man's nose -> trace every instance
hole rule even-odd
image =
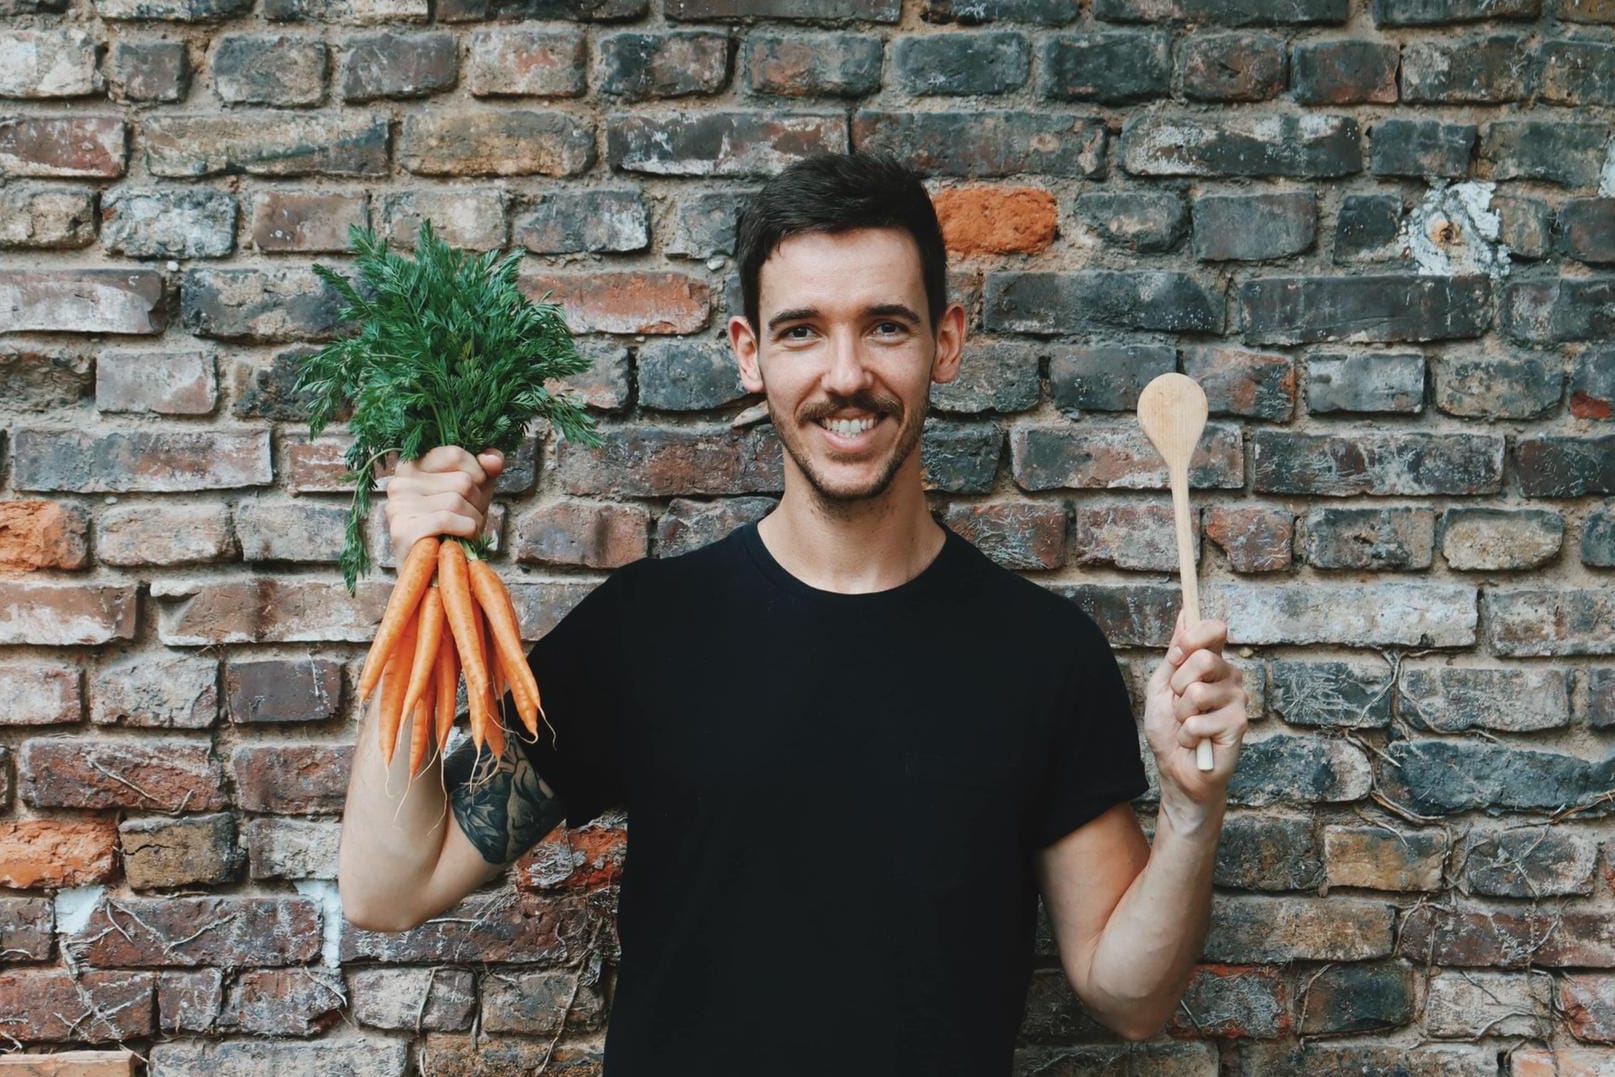
[[[832,341],[830,364],[824,378],[826,391],[848,396],[867,387],[870,379],[861,343],[855,334],[838,334]]]

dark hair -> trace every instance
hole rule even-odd
[[[886,154],[859,152],[847,154],[820,154],[796,162],[769,180],[744,206],[738,222],[738,253],[744,315],[756,331],[760,321],[759,283],[762,265],[785,238],[808,233],[834,233],[870,228],[897,228],[912,236],[919,253],[930,321],[934,331],[946,304],[946,257],[942,234],[934,207],[918,173]]]

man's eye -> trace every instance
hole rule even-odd
[[[892,335],[901,334],[906,332],[906,327],[901,323],[890,321],[884,321],[877,324],[876,328],[876,332],[882,335]]]
[[[805,325],[795,325],[786,329],[782,335],[786,338],[799,340],[806,339],[810,336],[812,331],[810,327]]]

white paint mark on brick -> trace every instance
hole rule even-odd
[[[1421,274],[1447,276],[1485,273],[1495,278],[1507,275],[1510,263],[1508,247],[1500,241],[1500,216],[1489,207],[1496,184],[1471,181],[1453,184],[1436,183],[1423,201],[1412,209],[1403,223],[1401,238]]]
[[[330,880],[307,879],[294,881],[293,886],[299,893],[320,903],[322,926],[322,940],[321,961],[326,967],[335,968],[340,966],[341,937],[344,918],[337,884]]]

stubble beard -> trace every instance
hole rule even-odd
[[[856,394],[850,397],[833,399],[822,405],[805,411],[792,420],[793,424],[816,424],[819,419],[844,408],[855,407],[901,423],[912,417],[912,423],[900,429],[898,442],[894,445],[889,458],[874,481],[855,487],[836,487],[819,471],[797,435],[798,426],[782,423],[773,402],[769,399],[769,414],[784,448],[808,483],[818,503],[831,512],[844,512],[858,505],[881,497],[889,488],[898,473],[920,443],[929,401],[923,399],[916,415],[908,416],[896,400],[874,394]]]

